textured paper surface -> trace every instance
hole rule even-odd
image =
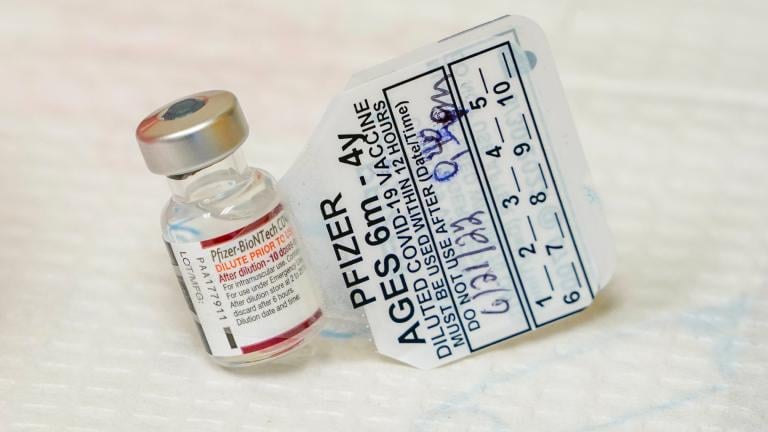
[[[0,104],[0,183],[4,197],[0,216],[0,431],[272,430],[554,430],[765,430],[768,401],[768,236],[762,224],[768,211],[768,100],[766,6],[759,2],[689,4],[681,2],[537,2],[449,5],[444,2],[395,3],[269,4],[234,3],[215,9],[208,4],[154,2],[50,4],[22,1],[0,5],[3,100]],[[176,96],[207,88],[227,88],[237,93],[253,126],[248,158],[278,175],[285,171],[325,109],[325,104],[355,71],[505,13],[529,15],[547,31],[581,139],[618,244],[619,267],[614,281],[588,310],[574,318],[443,368],[425,373],[384,359],[353,331],[326,332],[310,352],[259,369],[228,371],[208,362],[166,259],[159,233],[159,210],[168,193],[163,180],[146,172],[131,134],[141,116]]]

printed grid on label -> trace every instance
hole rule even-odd
[[[503,261],[504,257],[495,252],[502,250],[501,239],[494,226],[494,235],[474,247],[459,248],[454,261],[459,260],[463,263],[452,271],[447,259],[439,258],[443,279],[450,284],[451,301],[457,316],[465,318],[459,320],[469,351],[475,351],[528,331],[532,328],[526,315],[509,266],[503,263],[503,272],[495,273],[493,269],[496,265],[488,265],[488,261],[471,259],[481,256]],[[477,197],[484,197],[483,184],[475,169],[462,169],[459,174],[447,181],[427,181],[414,175],[418,163],[406,157],[408,169],[414,184],[418,185],[417,192],[433,245],[437,235],[435,225],[431,223],[428,208],[424,204],[425,198],[435,194],[440,195],[440,202],[451,202],[450,206],[440,206],[441,213],[453,226],[470,215],[473,224],[496,224],[489,216],[487,200]],[[384,96],[390,107],[439,100],[455,109],[456,103],[449,87],[446,72],[442,67],[424,73],[384,89]],[[468,295],[467,282],[455,282],[470,279],[474,281],[490,272],[494,280],[501,280],[503,285],[513,288],[515,300],[511,305],[505,298],[506,308],[500,311],[505,313],[483,315],[479,307],[477,294]],[[407,154],[406,145],[411,145],[414,141],[413,135],[408,133],[409,127],[404,120],[400,118],[398,125],[403,151]],[[467,151],[457,151],[450,161],[463,158]],[[449,128],[456,122],[450,122],[442,127],[443,134],[450,134]],[[435,162],[437,158],[429,157],[434,171],[443,161]],[[448,154],[442,150],[430,154]],[[440,97],[432,95],[436,89]],[[495,302],[487,306],[501,305]],[[457,247],[461,241],[456,238]],[[421,113],[427,109],[423,105]],[[473,322],[480,324],[473,327]],[[457,141],[452,137],[449,141]]]
[[[496,244],[503,253],[509,285],[513,287],[518,309],[524,320],[502,329],[497,327],[474,335],[468,332],[462,318],[462,301],[457,298],[453,283],[450,290],[453,306],[457,312],[470,351],[475,351],[531,330],[531,319],[536,327],[558,320],[584,309],[594,297],[570,225],[530,104],[517,61],[510,44],[506,42],[449,63],[447,72],[442,66],[382,89],[392,118],[397,101],[393,102],[398,91],[421,80],[445,81],[463,135],[466,152],[470,158],[476,180],[476,188],[490,217]],[[494,102],[501,106],[507,119],[514,114],[525,132],[524,141],[519,141],[520,136],[504,131],[506,124],[490,109],[483,111],[490,95],[499,96]],[[475,133],[480,124],[492,118],[498,144],[485,149]],[[508,164],[508,179],[489,175],[490,167]],[[525,240],[512,235],[522,219],[531,237]],[[470,100],[470,92],[464,91],[472,84],[483,91],[482,107],[478,99]],[[518,206],[524,198],[529,205],[511,217],[502,215],[502,211]],[[546,259],[537,259],[538,273],[523,260],[538,253],[546,255]],[[456,74],[462,70],[475,69],[477,84]],[[519,174],[509,155],[515,155],[527,163]],[[414,184],[418,184],[410,158],[406,158],[409,173]],[[398,137],[405,154],[408,139],[400,129]],[[530,180],[529,171],[534,171],[540,185]],[[419,190],[419,202],[426,217],[423,201],[423,191]],[[550,205],[537,207],[547,200],[547,193],[551,194]],[[450,282],[441,261],[441,270],[446,281]],[[431,241],[435,243],[433,228],[429,226]],[[531,186],[540,186],[541,190],[531,193]],[[583,295],[581,290],[586,286],[589,295]]]
[[[490,115],[486,109],[470,110],[461,123],[466,142],[472,142],[470,153],[474,148],[488,191],[488,197],[493,205],[492,211],[499,221],[507,251],[514,266],[535,325],[541,326],[563,318],[579,311],[588,305],[594,295],[549,159],[546,152],[514,50],[508,41],[450,63],[448,67],[461,109],[470,108],[466,95],[462,95],[461,86],[472,81],[480,81],[485,97],[493,97],[496,103],[487,103],[496,110]],[[510,244],[506,231],[506,219],[500,212],[526,204],[530,206],[525,218],[530,231],[529,244]],[[483,120],[489,121],[491,117],[498,135],[496,143],[484,151],[484,159],[473,131],[474,125]],[[504,191],[505,182],[487,175],[485,166],[490,158],[506,161],[515,184],[515,190]],[[535,253],[548,255],[540,268],[525,273],[518,270],[525,264],[525,258]],[[557,234],[546,238],[538,228],[548,228],[551,233],[555,226],[546,223],[547,219],[556,221]],[[514,136],[511,132],[516,124],[523,124],[525,136]],[[457,77],[457,69],[464,65],[470,71],[463,80]],[[550,197],[558,200],[555,208],[541,207]],[[512,148],[512,152],[506,151],[502,159],[501,152],[505,145]],[[561,302],[559,308],[548,307],[553,302]],[[534,144],[541,152],[540,156],[535,154]]]

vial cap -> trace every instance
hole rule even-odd
[[[167,176],[179,175],[196,171],[224,159],[237,149],[244,141],[248,134],[248,126],[236,97],[229,91],[213,90],[198,93],[176,100],[158,109],[147,116],[136,129],[136,138],[146,163],[151,172]]]

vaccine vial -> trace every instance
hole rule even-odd
[[[282,203],[273,178],[266,172],[247,165],[241,146],[248,135],[248,127],[236,97],[228,91],[206,91],[177,100],[153,112],[140,123],[136,131],[138,144],[150,171],[167,177],[172,195],[162,214],[162,234],[185,299],[193,314],[207,352],[217,362],[226,366],[244,366],[268,360],[289,352],[308,342],[317,332],[322,314],[320,296],[302,254],[301,240],[291,221],[290,211]]]

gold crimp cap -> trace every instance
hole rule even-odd
[[[198,93],[176,100],[151,113],[140,123],[136,130],[136,138],[146,163],[151,172],[167,176],[178,175],[193,172],[215,163],[227,157],[243,143],[248,134],[248,126],[236,97],[229,91],[213,90]]]

